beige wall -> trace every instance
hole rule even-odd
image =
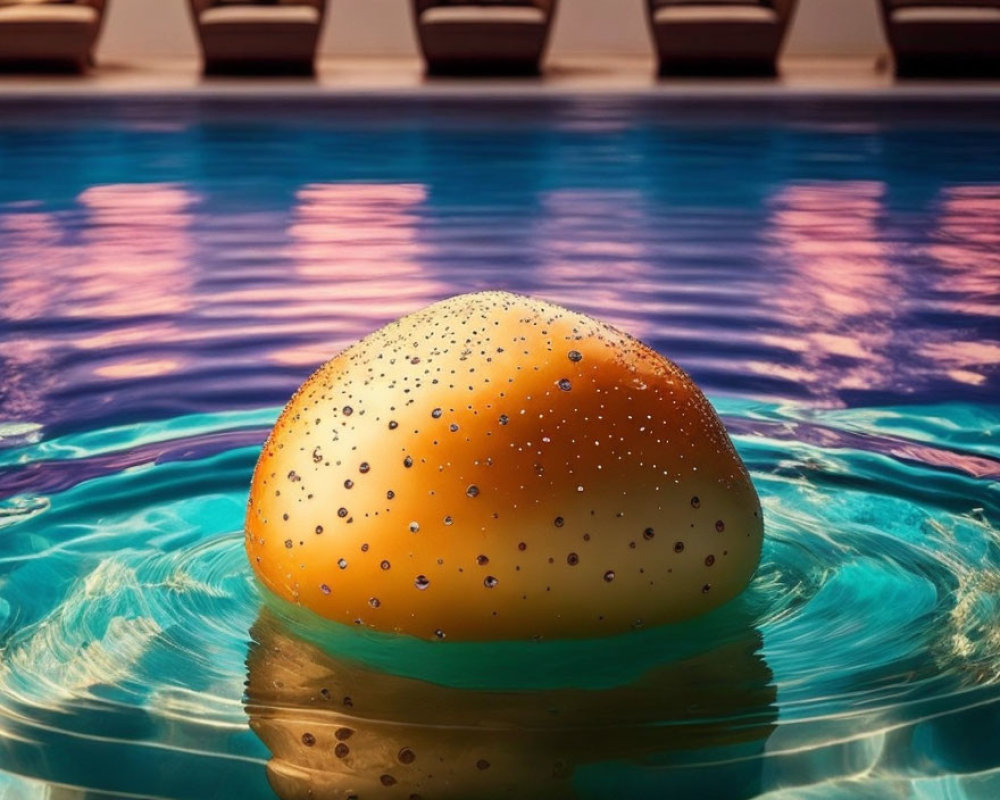
[[[98,55],[105,62],[131,61],[148,57],[195,56],[196,48],[188,13],[187,0],[110,0],[107,24]],[[643,0],[561,0],[550,55],[557,60],[562,55],[598,54],[607,55],[647,55],[650,51]],[[790,55],[878,54],[885,49],[876,9],[877,0],[801,0],[785,51]],[[416,53],[408,0],[330,0],[329,16],[321,48],[326,55],[412,55]]]

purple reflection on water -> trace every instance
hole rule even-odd
[[[522,119],[514,127],[444,125],[424,120],[413,130],[360,135],[306,117],[289,147],[287,124],[238,127],[206,124],[128,129],[111,159],[98,132],[83,128],[70,138],[43,139],[3,181],[0,209],[0,419],[68,428],[280,404],[312,369],[356,339],[398,316],[458,292],[493,287],[538,295],[600,317],[645,340],[690,371],[706,391],[834,406],[994,397],[1000,375],[1000,340],[994,327],[1000,306],[1000,181],[985,157],[968,160],[993,140],[967,133],[929,142],[878,126],[838,130],[698,128],[619,116],[596,128],[587,117],[565,119],[556,133]],[[919,175],[910,168],[916,159],[935,168]]]
[[[792,363],[780,366],[771,362],[751,360],[745,368],[766,375],[779,371],[785,378],[806,385],[829,405],[841,404],[842,389],[872,390],[895,386],[899,381],[893,350],[905,332],[894,320],[907,291],[891,259],[891,249],[879,231],[878,222],[884,213],[883,200],[885,188],[880,182],[822,182],[784,187],[772,197],[768,232],[773,244],[770,257],[783,266],[781,282],[776,284],[769,304],[784,330],[767,336],[769,342],[797,355]]]

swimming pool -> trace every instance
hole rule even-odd
[[[0,797],[274,797],[264,766],[281,796],[561,797],[988,798],[1000,797],[1000,405],[1000,115],[993,104],[671,102],[593,98],[271,101],[184,100],[5,103],[0,121]],[[392,318],[453,294],[488,287],[532,294],[599,317],[641,338],[688,370],[715,404],[753,475],[766,513],[766,544],[760,573],[740,600],[700,621],[604,641],[458,648],[313,627],[285,608],[265,607],[245,561],[241,528],[251,467],[280,406],[317,364]]]

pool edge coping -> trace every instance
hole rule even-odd
[[[776,85],[739,87],[724,85],[621,87],[482,85],[477,84],[407,87],[382,86],[370,87],[299,85],[264,85],[256,82],[251,85],[174,87],[40,86],[0,86],[0,103],[129,100],[142,102],[165,101],[229,100],[247,101],[260,100],[325,101],[373,99],[399,101],[473,100],[479,102],[569,100],[717,102],[722,103],[750,102],[919,103],[996,103],[1000,108],[1000,85],[985,86],[936,84],[928,86],[851,87],[792,87]]]

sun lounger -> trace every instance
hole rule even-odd
[[[430,74],[538,74],[553,21],[557,0],[515,0],[508,2],[446,2],[442,0],[413,0],[413,13],[421,50]]]
[[[881,0],[882,17],[889,43],[894,56],[896,73],[902,76],[973,76],[1000,76],[1000,0]]]
[[[92,63],[94,47],[100,33],[107,0],[78,0],[67,2],[59,2],[32,0],[0,0],[0,68],[51,68],[83,71]]]
[[[313,74],[319,36],[325,14],[325,0],[310,0],[262,2],[223,0],[189,0],[203,56],[205,73],[300,74]]]
[[[647,0],[648,19],[657,54],[660,74],[775,74],[778,55],[795,8],[796,0],[700,0]]]

